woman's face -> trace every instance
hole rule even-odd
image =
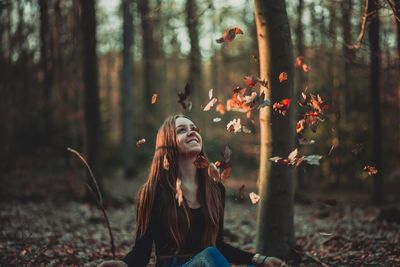
[[[197,128],[192,121],[184,117],[180,117],[176,119],[175,124],[176,138],[177,142],[178,150],[180,154],[192,155],[192,154],[197,156],[202,150],[202,139]]]

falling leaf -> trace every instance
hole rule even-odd
[[[320,162],[319,162],[322,158],[322,156],[320,155],[307,155],[309,156],[304,156],[303,159],[305,161],[310,165],[315,165],[319,166],[320,164]]]
[[[252,131],[245,126],[243,124],[242,129],[242,130],[244,133],[248,133],[248,134],[252,132]]]
[[[299,144],[304,145],[314,144],[315,142],[316,141],[312,139],[308,139],[306,138],[302,137],[297,140],[299,140]]]
[[[138,148],[142,146],[140,145],[143,145],[146,141],[146,139],[144,138],[141,139],[136,142],[136,145]]]
[[[204,156],[201,155],[198,155],[195,161],[194,160],[194,165],[197,166],[195,167],[200,169],[207,168],[209,164],[208,158],[207,160]]]
[[[287,72],[283,72],[279,74],[279,80],[282,84],[282,82],[287,80],[288,78]]]
[[[157,97],[158,95],[157,94],[153,94],[152,96],[151,103],[152,104],[154,105],[157,101]]]
[[[259,79],[257,77],[251,76],[245,76],[244,79],[244,84],[245,82],[246,86],[251,87],[253,87],[258,83]]]
[[[181,180],[178,178],[177,177],[176,184],[176,194],[175,196],[178,202],[178,206],[181,207],[183,202],[183,193],[181,187]]]
[[[244,199],[244,194],[245,184],[242,184],[240,188],[238,189],[238,193],[236,199],[237,200],[241,201],[242,200]]]
[[[180,103],[182,105],[183,109],[188,110],[190,111],[192,106],[191,100],[190,102],[188,98],[190,94],[190,88],[188,83],[187,83],[183,91],[178,93],[178,103]]]
[[[302,119],[298,121],[296,125],[296,133],[299,133],[303,131],[304,130],[304,126],[306,122],[304,119]]]
[[[336,146],[335,143],[333,143],[328,153],[328,155],[329,157]]]
[[[213,117],[213,122],[220,122],[221,120],[221,118],[219,117],[215,117],[214,119]]]
[[[227,129],[229,132],[233,132],[236,133],[241,132],[241,128],[242,128],[240,120],[240,118],[236,119],[234,119],[227,124]]]
[[[302,66],[302,70],[305,72],[309,72],[310,70],[310,68],[308,64],[303,64]]]
[[[217,102],[218,101],[217,98],[212,98],[209,102],[205,107],[203,110],[204,111],[209,111]]]
[[[231,172],[231,167],[228,167],[224,169],[221,174],[221,181],[224,182],[228,179],[229,179]]]
[[[224,152],[223,155],[224,160],[227,164],[229,162],[232,154],[232,150],[228,147],[230,146],[225,146]]]
[[[209,91],[209,99],[211,100],[213,96],[213,91],[212,87]]]
[[[214,181],[219,182],[220,182],[221,178],[220,176],[220,172],[219,170],[214,163],[210,162],[212,163],[209,163],[208,168],[208,173],[209,177],[213,179]]]
[[[167,156],[167,154],[164,154],[163,163],[163,167],[165,170],[169,170],[169,162]]]
[[[251,192],[250,194],[249,192],[249,197],[253,205],[257,204],[259,202],[260,198],[260,196],[253,192]]]
[[[287,114],[290,104],[290,99],[287,98],[273,104],[273,109],[284,116]]]
[[[378,173],[378,169],[377,171],[376,167],[367,165],[367,167],[366,165],[363,169],[363,171],[367,172],[368,175],[373,176],[371,175],[376,175]]]
[[[216,40],[217,43],[230,42],[234,40],[237,34],[243,34],[242,30],[238,27],[234,27],[236,28],[226,29],[224,32],[222,37]]]
[[[219,103],[216,107],[216,112],[221,113],[219,114],[224,115],[226,111],[225,106],[221,103]]]

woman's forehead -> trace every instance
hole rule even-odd
[[[194,124],[190,119],[184,117],[180,117],[176,119],[175,124],[176,127],[183,126],[195,125]]]

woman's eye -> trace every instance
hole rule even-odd
[[[193,127],[192,130],[193,131],[195,131],[199,133],[200,131],[201,130],[197,127]]]
[[[185,129],[183,128],[181,128],[177,130],[177,133],[181,133],[185,132]]]

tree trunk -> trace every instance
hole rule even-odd
[[[258,209],[257,230],[257,250],[264,254],[286,258],[294,245],[294,233],[293,210],[294,189],[293,170],[280,164],[271,164],[270,156],[287,156],[293,148],[294,128],[290,127],[290,119],[294,108],[290,108],[289,116],[283,116],[276,114],[272,115],[271,106],[260,109],[260,133],[261,137],[260,154],[259,189],[261,197]],[[259,47],[260,78],[269,80],[270,89],[260,88],[273,103],[286,98],[293,98],[293,60],[290,28],[286,11],[286,5],[284,0],[276,1],[267,1],[255,0],[255,11],[258,43]],[[288,80],[280,83],[278,77],[281,72],[287,72]]]
[[[199,44],[198,23],[198,18],[196,0],[187,0],[186,5],[186,13],[187,11],[186,23],[190,40],[191,49],[189,56],[189,74],[188,81],[191,91],[191,98],[193,105],[192,113],[196,113],[200,108],[202,97],[202,75],[201,56]]]
[[[377,15],[372,18],[369,26],[368,35],[370,46],[370,93],[371,101],[372,123],[371,122],[372,130],[372,164],[377,168],[378,172],[377,174],[373,176],[373,182],[372,199],[374,203],[379,205],[383,203],[384,199],[383,191],[382,158],[382,146],[381,133],[382,129],[381,120],[380,87],[381,52],[380,49],[380,24],[378,14],[379,14],[377,5],[374,0],[368,0],[368,8],[369,12],[377,9]]]
[[[133,34],[133,29],[132,0],[123,0],[122,4],[123,20],[123,32],[122,36],[123,42],[123,47],[122,56],[123,58],[121,88],[121,104],[122,140],[121,144],[125,174],[125,176],[129,176],[132,172],[134,167],[134,157],[133,151],[134,147],[133,140],[134,136],[133,131],[133,114],[132,79],[132,62],[133,58],[132,54]]]
[[[101,124],[99,106],[98,67],[96,49],[96,28],[95,5],[95,0],[81,0],[82,28],[83,64],[84,96],[85,123],[86,129],[87,159],[90,165],[95,173],[96,177],[100,176],[99,170],[100,148],[100,132]]]
[[[305,57],[304,44],[304,31],[303,22],[304,0],[298,0],[297,12],[296,35],[296,40],[297,56],[301,56]],[[301,92],[305,89],[306,83],[306,77],[302,69],[298,69],[295,76],[296,80],[295,79],[294,93],[295,99],[299,99]],[[305,182],[304,172],[303,168],[298,168],[297,173],[296,171],[297,178],[296,195],[300,195],[304,191],[306,187]],[[296,109],[293,116],[291,126],[295,127],[297,121],[298,113]],[[297,143],[296,136],[294,142]]]
[[[352,44],[351,22],[352,6],[352,0],[346,0],[341,2],[342,16],[343,45],[342,47],[344,59],[343,80],[343,84],[340,90],[344,91],[341,93],[342,97],[340,98],[341,106],[344,108],[340,110],[340,115],[342,119],[346,122],[347,120],[346,115],[348,110],[350,110],[353,97],[353,89],[351,85],[351,76],[352,78],[351,69],[351,65],[353,61],[354,54],[353,50],[348,47],[348,45]]]
[[[152,95],[159,86],[157,78],[156,58],[154,39],[153,19],[150,13],[149,0],[138,0],[138,10],[140,14],[141,18],[142,36],[142,51],[143,65],[144,87],[144,97],[143,101],[144,105],[144,114],[151,114],[151,109],[155,107],[151,105],[151,99]]]
[[[40,18],[40,55],[41,53],[40,61],[41,69],[42,67],[43,77],[42,85],[43,91],[43,102],[44,112],[45,130],[47,137],[50,133],[51,121],[51,95],[53,79],[53,75],[51,38],[49,27],[48,10],[47,0],[39,0]]]

